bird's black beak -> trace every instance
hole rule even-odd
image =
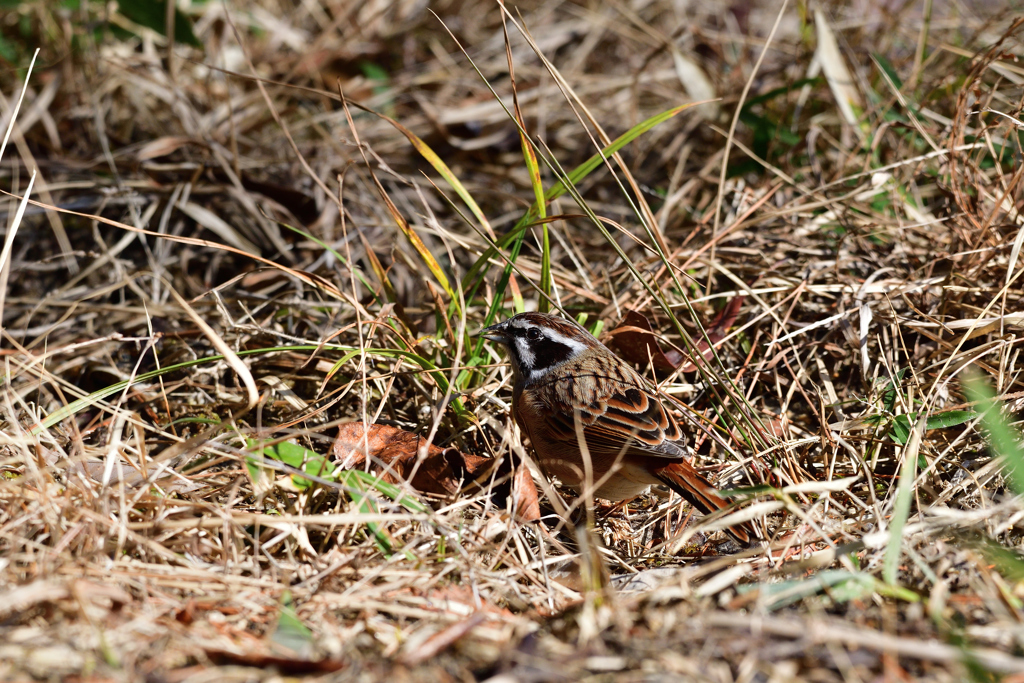
[[[507,321],[505,321],[488,327],[481,331],[479,334],[488,340],[503,344],[508,344],[510,339],[507,329]]]

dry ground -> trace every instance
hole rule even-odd
[[[1011,5],[938,1],[827,3],[521,2],[460,1],[179,2],[179,32],[168,42],[166,8],[141,0],[116,3],[6,0],[0,4],[0,131],[15,123],[0,160],[5,248],[0,257],[3,381],[0,415],[0,680],[233,681],[304,675],[325,680],[663,680],[776,681],[1024,680],[1023,463],[1014,424],[1024,393],[1018,358],[1022,337],[1022,30]],[[302,478],[277,461],[284,442],[327,454],[339,424],[359,420],[402,428],[468,454],[507,459],[520,444],[508,418],[509,371],[495,351],[469,335],[520,307],[558,307],[606,337],[632,309],[646,317],[661,339],[639,366],[687,411],[696,463],[723,486],[738,487],[767,543],[745,552],[662,491],[620,507],[556,514],[572,497],[540,483],[543,524],[521,523],[487,490],[419,504],[414,492],[327,471]],[[564,178],[621,134],[630,139],[618,155]],[[694,368],[692,344],[706,328],[716,350]],[[637,130],[663,111],[713,99]],[[543,213],[529,208],[549,190]]]

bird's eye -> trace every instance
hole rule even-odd
[[[533,340],[540,338],[541,332],[539,328],[534,327],[527,330],[527,335],[528,339]]]

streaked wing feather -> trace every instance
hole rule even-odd
[[[639,387],[615,383],[614,393],[578,411],[588,449],[594,455],[607,454],[615,456],[622,454],[631,454],[678,460],[684,456],[683,450],[672,442],[681,438],[682,433],[675,419],[667,412],[659,399]],[[573,415],[570,411],[556,410],[547,416],[552,435],[567,442],[576,442],[576,432]]]

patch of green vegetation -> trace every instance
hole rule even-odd
[[[118,11],[133,22],[166,36],[167,26],[167,0],[118,0]],[[203,47],[201,43],[192,31],[191,20],[182,12],[175,7],[174,14],[174,40],[178,43],[190,45],[194,47]]]
[[[881,412],[864,418],[868,424],[882,427],[882,433],[889,439],[902,446],[906,445],[910,437],[912,427],[920,417],[920,412],[916,411],[896,415],[899,392],[909,368],[902,368],[897,371],[895,376],[887,381],[880,393],[881,405]],[[976,412],[969,410],[950,410],[936,413],[927,417],[925,429],[929,430],[953,427],[963,424],[977,417]],[[921,454],[918,459],[920,468],[928,465]],[[909,401],[911,397],[905,396],[903,401]],[[920,400],[914,399],[914,403],[921,404]]]
[[[379,512],[379,506],[370,494],[374,489],[411,512],[421,513],[427,510],[424,504],[408,495],[399,487],[384,481],[376,475],[359,470],[341,470],[327,457],[288,441],[264,445],[251,437],[247,442],[247,447],[251,454],[246,461],[246,467],[254,483],[265,480],[269,472],[276,471],[266,467],[266,459],[282,463],[294,472],[290,479],[292,484],[300,489],[309,489],[319,481],[339,484],[355,505],[359,513],[374,514]],[[368,521],[364,524],[373,536],[380,550],[388,556],[394,552],[394,541],[381,524],[375,521]],[[408,551],[409,559],[415,559]]]

